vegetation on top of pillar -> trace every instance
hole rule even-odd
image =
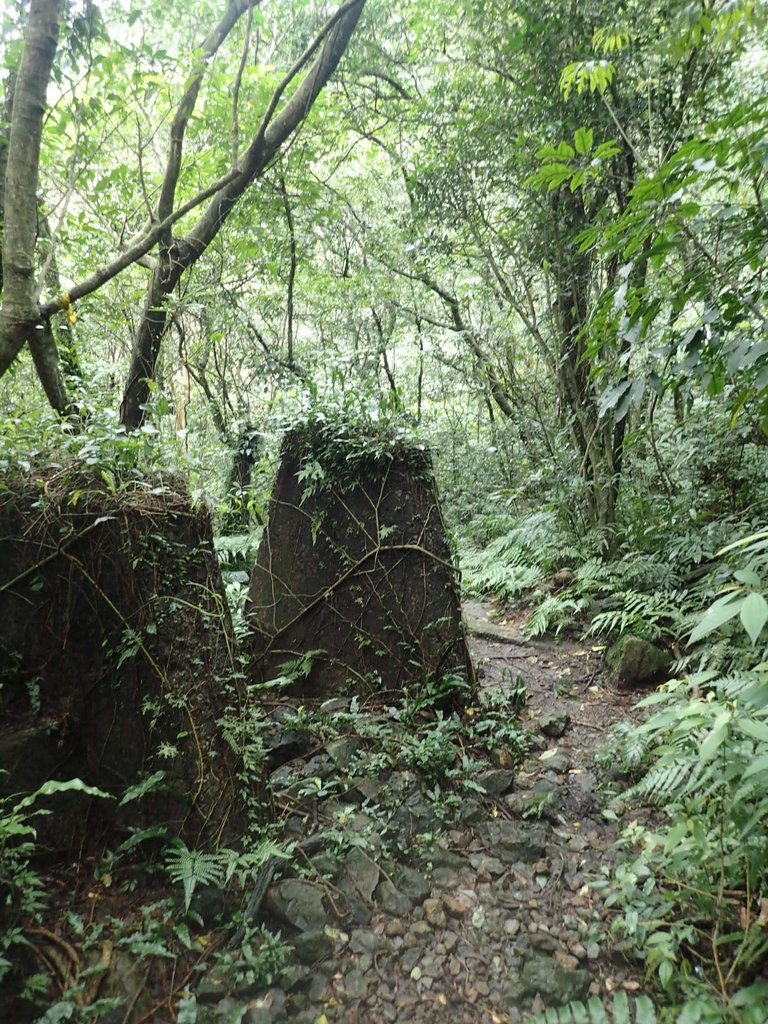
[[[346,405],[314,404],[284,425],[283,454],[296,456],[300,464],[299,478],[307,488],[314,490],[326,485],[345,492],[374,475],[380,475],[385,465],[396,461],[418,475],[430,475],[432,470],[431,454],[412,421],[401,414],[379,407],[375,410]]]

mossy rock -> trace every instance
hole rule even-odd
[[[605,660],[616,683],[625,690],[657,682],[670,668],[673,660],[670,654],[639,636],[629,634],[624,636],[606,651]]]

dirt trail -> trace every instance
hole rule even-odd
[[[536,747],[516,771],[513,788],[506,790],[503,769],[498,772],[500,793],[478,801],[466,800],[456,823],[416,868],[365,857],[339,881],[328,883],[342,922],[324,932],[332,937],[333,949],[313,960],[323,947],[303,951],[308,968],[298,968],[292,984],[275,989],[251,1004],[249,1021],[272,1022],[291,1020],[300,1024],[408,1021],[445,1024],[447,1012],[453,1024],[510,1024],[527,1019],[533,1012],[594,994],[605,997],[620,987],[637,992],[642,985],[624,964],[611,958],[606,939],[607,920],[600,898],[589,885],[610,862],[617,826],[603,819],[594,770],[594,753],[612,722],[631,718],[636,696],[618,693],[606,682],[599,650],[574,641],[525,640],[516,621],[497,620],[492,604],[473,603],[464,608],[483,690],[510,690],[522,683],[527,691],[522,724],[536,734]],[[274,886],[272,907],[291,894],[281,890]]]

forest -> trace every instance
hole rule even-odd
[[[500,1024],[767,1024],[768,1016],[768,6],[758,0],[8,0],[0,17],[0,1020],[22,1024],[318,1024],[401,1021]]]

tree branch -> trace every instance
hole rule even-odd
[[[163,183],[157,207],[157,219],[163,221],[172,213],[176,189],[181,169],[184,138],[191,115],[194,109],[205,72],[209,63],[245,11],[259,4],[261,0],[230,0],[226,10],[219,22],[206,38],[200,48],[200,55],[188,79],[185,91],[177,107],[171,127],[169,151]],[[170,245],[170,236],[165,241]]]

